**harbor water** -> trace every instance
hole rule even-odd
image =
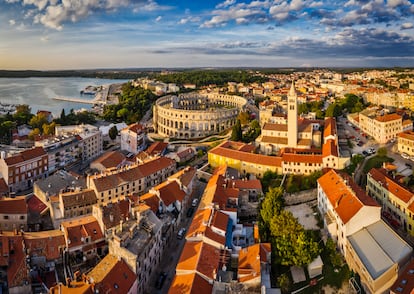
[[[91,109],[92,105],[88,104],[56,100],[52,98],[59,97],[63,97],[88,99],[93,100],[95,95],[81,95],[81,91],[90,86],[110,85],[110,84],[127,82],[127,80],[97,79],[91,78],[76,78],[72,77],[58,78],[0,78],[0,103],[7,104],[26,104],[30,106],[32,113],[36,114],[37,110],[44,110],[52,112],[55,117],[59,116],[64,108],[66,114],[72,110],[87,109]]]

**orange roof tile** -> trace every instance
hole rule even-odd
[[[281,167],[281,157],[269,156],[258,154],[249,153],[231,149],[224,147],[224,144],[216,147],[209,151],[209,153],[228,158],[240,160],[239,161],[268,166]]]
[[[184,294],[182,293],[191,294],[211,294],[213,289],[213,285],[196,273],[192,273],[190,274],[176,275],[173,280],[168,292],[168,294]]]
[[[215,211],[212,221],[211,226],[213,226],[216,228],[226,232],[229,219],[229,216],[226,214],[220,211]]]
[[[91,271],[86,275],[86,279],[91,282],[95,283],[95,290],[97,290],[101,293],[128,293],[131,288],[134,284],[137,278],[135,274],[128,266],[125,261],[111,254],[107,254]]]
[[[335,118],[331,117],[327,117],[326,119],[325,117],[324,135],[324,137],[333,136],[335,136],[337,131],[336,121]]]
[[[214,274],[216,273],[221,261],[221,251],[213,246],[207,243],[199,241],[195,242],[187,241],[184,246],[183,250],[176,268],[177,272],[181,271],[191,271],[198,272],[211,279],[214,279]]]
[[[386,170],[382,168],[374,168],[369,171],[369,175],[385,189],[387,190],[404,202],[408,204],[413,197],[414,197],[414,193],[407,188],[401,185],[395,181],[388,175],[387,174]]]
[[[380,122],[387,122],[395,120],[401,120],[402,118],[401,116],[395,113],[390,113],[392,114],[386,114],[382,116],[377,116],[375,119]]]
[[[205,231],[206,230],[208,221],[213,211],[214,210],[210,208],[207,208],[203,209],[197,209],[195,213],[192,221],[187,232],[187,236],[190,237],[194,237],[200,234],[204,235]]]
[[[47,157],[47,154],[42,147],[34,147],[34,148],[23,151],[18,154],[15,155],[4,159],[7,165],[9,166],[24,162],[26,161],[35,159],[39,157],[43,157],[43,156]]]
[[[28,250],[28,254],[32,256],[45,256],[47,261],[51,261],[57,259],[61,256],[61,251],[66,245],[63,231],[57,230],[50,230],[52,231],[32,232],[24,232],[23,235],[25,245]]]
[[[328,140],[323,144],[322,149],[322,157],[333,156],[337,157],[339,156],[338,151],[338,147],[335,140],[331,139]]]
[[[352,178],[344,174],[340,174],[334,170],[330,170],[317,180],[319,184],[325,193],[333,208],[339,216],[345,225],[363,206],[379,206],[375,200],[370,197],[357,185],[353,182]]]
[[[22,197],[10,198],[4,198],[0,199],[0,214],[27,214],[28,212],[28,207],[26,201],[25,196],[20,196]]]
[[[157,213],[159,208],[160,202],[160,200],[157,195],[151,193],[147,193],[139,197],[139,200],[149,206],[154,213]]]
[[[261,192],[262,188],[261,181],[257,179],[249,180],[244,180],[239,179],[235,180],[231,180],[231,184],[230,184],[232,187],[234,182],[234,188],[236,188],[242,190],[260,190]]]
[[[168,146],[168,143],[162,142],[155,142],[149,146],[146,151],[149,155],[158,155],[162,153]]]
[[[404,131],[406,132],[399,133],[397,136],[402,138],[414,141],[414,131]]]
[[[61,225],[65,234],[69,249],[83,244],[82,239],[89,236],[92,243],[100,240],[104,237],[98,222],[95,217],[91,216],[87,216],[71,221],[62,222]]]
[[[49,293],[52,294],[93,294],[95,293],[92,288],[92,285],[81,281],[80,282],[72,281],[70,285],[71,286],[64,285],[60,283],[57,285],[50,288]]]
[[[287,124],[283,124],[269,123],[265,123],[263,127],[262,128],[263,131],[268,131],[266,130],[272,131],[288,132],[288,128]]]
[[[118,225],[122,221],[126,221],[129,216],[130,218],[130,203],[128,199],[124,199],[116,202],[110,203],[106,205],[101,207],[102,211],[102,221],[104,225],[104,229],[108,229]]]
[[[132,124],[122,130],[128,130],[133,132],[139,134],[144,131],[144,126],[138,123],[133,123],[135,124]]]
[[[261,273],[260,249],[260,244],[255,244],[242,249],[239,251],[238,266],[238,280],[241,282],[245,282],[260,277]]]
[[[173,182],[165,182],[165,184],[161,184],[160,186],[154,187],[154,189],[159,191],[160,195],[160,197],[163,201],[166,206],[168,206],[176,201],[183,202],[184,198],[186,194],[182,189],[181,191],[179,184],[175,181],[171,181]]]
[[[105,169],[115,168],[121,164],[126,158],[124,154],[120,152],[116,151],[110,151],[105,153],[91,163],[91,165],[97,164],[101,164]]]
[[[9,263],[7,269],[7,276],[8,284],[9,288],[11,288],[22,285],[24,281],[28,279],[27,273],[28,273],[26,264],[25,259],[26,256],[23,249],[23,237],[20,235],[8,235],[9,247],[10,251],[9,252]]]

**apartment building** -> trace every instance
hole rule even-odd
[[[147,147],[146,138],[146,133],[143,125],[138,123],[134,123],[125,128],[120,131],[121,143],[121,149],[131,153],[136,154],[142,151]]]
[[[402,116],[398,114],[394,113],[387,114],[375,107],[369,108],[359,113],[358,124],[361,130],[362,131],[373,138],[379,143],[382,144],[386,143],[392,139],[396,139],[397,135],[405,130],[412,130],[412,124],[411,120],[403,120]]]
[[[414,158],[414,132],[412,131],[406,131],[399,134],[398,133],[397,140],[397,149],[399,153],[405,153],[409,156]]]
[[[55,131],[55,136],[74,135],[78,135],[81,139],[83,143],[82,156],[82,162],[87,162],[92,160],[99,156],[103,151],[103,144],[102,133],[99,128],[92,125],[84,124],[79,125],[65,126],[56,126]]]
[[[98,200],[98,204],[106,203],[128,195],[135,194],[141,195],[148,191],[152,187],[164,181],[175,172],[176,164],[174,160],[165,157],[161,157],[141,164],[137,164],[125,166],[116,170],[88,176],[87,181],[87,186],[95,191]]]
[[[400,228],[400,227],[414,237],[414,193],[409,188],[404,186],[399,180],[402,180],[401,176],[396,176],[395,171],[382,168],[372,168],[367,175],[367,184],[366,188],[368,195],[375,199],[382,207],[382,212],[385,218],[396,228]]]
[[[42,147],[48,155],[48,168],[50,173],[63,168],[68,165],[77,163],[81,161],[83,149],[83,143],[81,139],[78,135],[64,135],[62,136],[57,136],[53,138],[44,139],[39,141],[35,141],[35,146]]]
[[[165,244],[162,237],[162,228],[164,224],[153,212],[148,206],[142,204],[136,212],[136,218],[130,219],[126,222],[121,223],[115,231],[112,238],[108,240],[109,254],[115,255],[123,259],[138,278],[137,293],[143,293],[150,288],[150,277],[152,272],[160,263]]]
[[[28,212],[28,208],[25,196],[19,196],[15,198],[4,198],[0,199],[0,230],[8,231],[19,230],[27,230]]]
[[[318,179],[318,208],[324,220],[324,226],[339,248],[351,270],[359,274],[363,288],[368,293],[383,293],[389,290],[398,277],[399,272],[409,260],[413,249],[403,240],[385,223],[381,219],[381,206],[353,182],[352,178],[344,174],[331,170]]]
[[[7,157],[4,151],[0,152],[0,174],[4,180],[9,189],[9,192],[21,192],[32,188],[35,181],[44,178],[49,174],[48,167],[48,156],[42,147],[34,147],[34,148],[26,150],[14,155],[8,156]]]

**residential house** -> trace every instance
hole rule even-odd
[[[97,220],[100,226],[102,231],[107,238],[110,238],[116,229],[118,227],[132,218],[131,202],[128,197],[123,199],[118,199],[118,201],[107,203],[104,205],[94,205],[92,214]]]
[[[8,231],[19,230],[27,230],[28,212],[28,207],[26,201],[26,196],[20,196],[13,198],[0,198],[0,230]]]
[[[414,260],[411,260],[411,261],[406,267],[392,286],[390,290],[390,294],[410,294],[414,293]]]
[[[78,135],[81,139],[83,144],[82,161],[83,163],[88,162],[98,157],[102,153],[103,149],[103,142],[102,135],[101,131],[97,127],[90,125],[80,124],[82,125],[62,126],[56,126],[55,131],[55,136],[66,135]]]
[[[146,134],[144,126],[138,123],[134,123],[125,128],[120,131],[121,139],[121,150],[122,150],[136,154],[142,151],[146,148]]]
[[[97,255],[101,256],[105,255],[106,247],[105,237],[95,217],[91,216],[87,216],[76,219],[62,222],[61,229],[64,233],[67,250],[69,254],[75,256],[78,263],[80,264],[89,259],[96,257]]]
[[[166,180],[175,171],[176,163],[170,159],[165,157],[161,157],[141,164],[136,164],[129,166],[125,166],[116,170],[88,176],[87,181],[88,187],[94,189],[98,199],[98,203],[101,204],[112,201],[125,196],[133,194],[142,194],[149,190],[152,187]]]
[[[409,156],[413,158],[414,158],[414,132],[412,131],[407,131],[405,132],[399,133],[397,137],[397,148],[398,152],[407,154]]]
[[[85,280],[92,285],[92,287],[96,293],[117,293],[134,294],[139,293],[137,288],[138,284],[137,278],[134,272],[130,269],[125,261],[118,257],[111,254],[107,254],[90,272],[85,275]]]
[[[21,192],[33,188],[33,184],[36,180],[44,178],[48,175],[48,154],[40,147],[34,147],[34,148],[26,150],[14,155],[7,157],[4,151],[1,152],[0,161],[0,174],[9,188],[9,192]]]
[[[402,183],[402,176],[395,175],[395,171],[389,170],[385,168],[373,168],[368,172],[366,189],[368,194],[378,202],[382,207],[382,213],[385,219],[395,228],[401,228],[414,237],[414,192],[412,191]]]
[[[104,172],[118,169],[119,168],[126,164],[131,164],[126,162],[126,157],[122,152],[116,151],[108,151],[103,154],[92,162],[91,161],[90,168],[91,170],[95,170],[99,172]]]
[[[398,272],[408,261],[413,249],[403,240],[387,225],[381,219],[381,206],[354,183],[351,177],[333,170],[330,170],[318,179],[318,208],[323,218],[325,228],[336,243],[350,268],[360,275],[363,288],[367,293],[382,293],[388,290],[398,277]]]

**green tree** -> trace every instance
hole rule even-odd
[[[286,273],[282,273],[277,279],[277,286],[281,289],[283,293],[287,293],[289,291],[291,284],[289,277]]]
[[[264,198],[260,205],[259,222],[259,229],[262,242],[266,242],[270,240],[270,223],[273,216],[279,213],[282,208],[283,204],[283,188],[270,188],[268,192],[266,193]]]
[[[328,107],[325,114],[326,117],[337,117],[342,114],[342,110],[340,106],[336,103],[333,103],[328,106]]]
[[[264,192],[268,191],[269,187],[271,186],[271,182],[275,179],[277,178],[277,172],[272,172],[274,171],[267,170],[264,174],[261,180],[262,187]]]
[[[272,248],[275,255],[275,260],[277,264],[288,266],[296,265],[297,266],[302,266],[310,263],[320,254],[321,250],[318,245],[318,244],[311,236],[307,235],[305,231],[296,218],[292,214],[292,213],[286,210],[282,210],[279,214],[273,216],[270,223],[270,231],[272,238]]]
[[[305,113],[305,114],[309,112],[309,108],[307,103],[300,103],[302,104],[298,104],[298,114],[302,114]]]
[[[378,148],[377,153],[378,156],[381,157],[386,157],[387,155],[387,151],[386,147],[380,147],[382,148]]]
[[[112,126],[109,130],[109,133],[108,134],[111,139],[111,140],[115,140],[118,134],[118,131],[116,126]]]
[[[19,105],[16,107],[16,111],[13,116],[13,120],[16,121],[17,125],[28,124],[28,123],[33,115],[31,112],[31,108],[28,105],[24,104],[23,105]]]
[[[34,129],[38,128],[40,130],[42,129],[44,124],[48,124],[48,120],[46,114],[42,113],[37,114],[39,115],[32,116],[32,117],[29,122],[29,125]]]
[[[232,131],[231,138],[229,138],[233,141],[241,141],[242,139],[242,131],[241,124],[239,119],[237,119],[236,124],[233,126]]]
[[[248,124],[249,122],[250,117],[248,113],[244,111],[240,112],[237,118],[238,119],[239,119],[242,126],[244,126]]]

